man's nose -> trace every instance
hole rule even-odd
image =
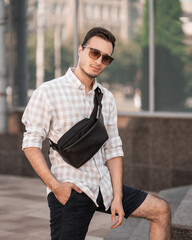
[[[102,55],[97,59],[94,61],[98,63],[96,64],[102,64]]]

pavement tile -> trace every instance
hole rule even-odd
[[[103,240],[105,238],[101,238],[90,236],[88,236],[88,238],[87,236],[85,240]]]
[[[36,239],[41,240],[46,240],[50,239],[49,218],[49,210],[46,198],[46,188],[39,178],[31,178],[15,176],[4,175],[0,175],[0,216],[1,214],[0,223],[0,240],[32,240]],[[111,222],[110,215],[101,213],[95,213],[90,225],[86,240],[103,240],[105,235],[109,232]]]

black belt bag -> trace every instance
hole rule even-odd
[[[60,154],[64,161],[76,168],[79,168],[94,156],[102,146],[108,138],[108,134],[104,125],[103,119],[101,111],[102,107],[101,101],[102,101],[103,94],[98,86],[95,90],[94,104],[94,108],[91,114],[90,118],[86,118],[82,120],[77,123],[70,129],[59,139],[57,144],[50,140],[50,146]]]

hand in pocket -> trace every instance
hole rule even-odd
[[[72,189],[74,189],[76,192],[81,193],[82,193],[82,190],[75,185],[76,184],[65,182],[61,182],[63,183],[59,183],[55,189],[54,188],[53,192],[55,196],[61,204],[65,205],[69,199],[71,194]]]

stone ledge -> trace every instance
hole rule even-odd
[[[172,215],[174,220],[172,224],[172,228],[171,230],[172,236],[171,240],[185,240],[192,239],[192,222],[190,213],[192,212],[192,201],[191,203],[192,195],[191,197],[192,191],[192,187],[191,185],[185,186],[174,188],[167,189],[160,192],[158,196],[166,200],[170,203]],[[107,240],[117,239],[122,240],[144,240],[149,239],[149,231],[150,225],[149,221],[142,219],[140,221],[137,225],[131,227],[132,219],[131,217],[128,221],[125,220],[121,226],[108,234],[105,238]],[[121,237],[117,238],[119,233]]]
[[[192,200],[191,202],[192,196],[192,186],[190,186],[185,196],[181,202],[179,206],[175,212],[174,216],[173,217],[172,224],[174,228],[179,229],[177,228],[184,230],[191,230],[192,232]]]

